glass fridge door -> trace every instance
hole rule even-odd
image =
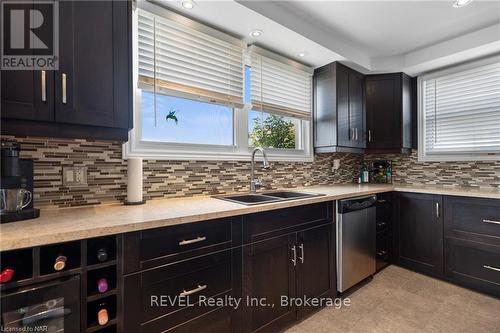
[[[37,332],[58,333],[62,332],[71,333],[80,331],[80,280],[78,276],[74,276],[67,279],[54,281],[15,290],[4,294],[1,299],[1,321],[2,331],[17,332]]]

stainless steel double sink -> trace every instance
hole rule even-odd
[[[234,195],[214,196],[214,198],[233,202],[246,205],[253,205],[276,202],[286,201],[290,200],[307,198],[321,196],[325,194],[303,192],[289,191],[277,191],[275,192],[267,192],[256,194],[240,194]]]

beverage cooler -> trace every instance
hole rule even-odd
[[[85,240],[46,245],[38,247],[0,252],[0,307],[1,332],[27,332],[68,333],[84,332],[113,333],[121,331],[118,318],[121,312],[119,305],[121,294],[118,281],[121,274],[118,263],[118,245],[120,236],[107,236]]]
[[[1,299],[2,317],[1,319],[3,331],[24,332],[76,332],[80,331],[80,279],[79,275],[66,278],[15,289],[2,293]]]

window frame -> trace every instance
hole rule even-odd
[[[248,113],[251,107],[247,104],[242,108],[233,108],[233,145],[214,145],[179,143],[157,142],[142,140],[141,95],[138,86],[138,36],[137,32],[138,26],[138,13],[135,7],[132,14],[132,33],[133,101],[133,129],[129,131],[129,141],[123,144],[123,158],[134,157],[141,157],[145,159],[160,160],[203,160],[238,161],[249,160],[253,150],[248,141]],[[306,121],[300,120],[300,127],[297,131],[298,139],[297,138],[298,149],[281,149],[265,148],[270,161],[291,161],[310,162],[314,161],[312,141],[312,119]],[[244,58],[242,72],[248,63],[246,57]],[[186,20],[190,20],[181,15],[170,12],[170,15],[174,14],[182,17]],[[175,94],[171,95],[177,97],[186,98]]]
[[[441,153],[428,153],[425,144],[425,137],[426,133],[425,122],[426,124],[424,105],[424,81],[445,75],[454,74],[479,66],[491,64],[496,62],[500,62],[500,56],[493,56],[473,61],[450,67],[440,70],[428,73],[418,77],[417,82],[417,95],[418,139],[418,162],[449,162],[472,161],[500,161],[500,150],[493,152],[479,152],[475,153],[471,152],[466,152],[468,153],[450,151]]]

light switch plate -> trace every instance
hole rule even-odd
[[[62,174],[63,172],[62,178],[64,187],[65,186],[86,186],[87,184],[87,167],[71,167],[67,166],[62,168]]]

